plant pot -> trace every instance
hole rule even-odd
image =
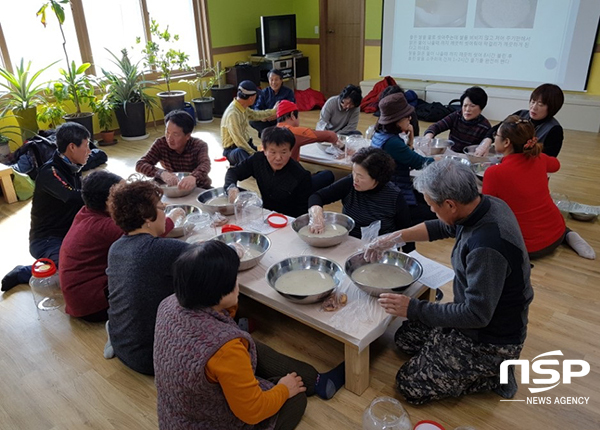
[[[101,131],[102,141],[98,143],[101,146],[109,146],[113,145],[117,143],[117,141],[115,138],[115,131],[113,130],[111,131]]]
[[[214,97],[202,97],[198,98],[192,99],[192,103],[194,104],[198,121],[201,123],[209,123],[213,121],[213,117]]]
[[[221,87],[211,87],[211,93],[214,99],[214,105],[213,112],[214,116],[220,118],[235,96],[235,88],[232,84],[227,84]]]
[[[115,112],[123,140],[137,140],[146,138],[149,135],[146,133],[145,106],[143,102],[138,102],[136,103],[128,103],[124,106],[119,106],[115,108]]]
[[[23,142],[37,134],[39,128],[36,117],[36,106],[25,109],[13,109],[13,113],[17,120],[18,124],[21,129],[21,134]]]
[[[176,91],[164,92],[159,92],[157,95],[160,99],[164,115],[166,115],[171,111],[180,109],[184,109],[184,105],[185,103],[184,98],[186,93],[185,91],[175,90]]]
[[[196,114],[194,108],[192,104],[188,102],[186,102],[185,101],[183,110],[189,114],[194,120],[194,123],[196,123]]]
[[[94,112],[83,112],[79,115],[75,114],[68,114],[63,116],[63,119],[68,122],[75,122],[80,124],[84,126],[89,132],[92,140],[94,135],[93,128],[93,120]]]

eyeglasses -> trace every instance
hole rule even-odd
[[[504,139],[504,137],[497,132],[493,133],[493,138],[495,139],[497,137],[501,138],[499,139]]]

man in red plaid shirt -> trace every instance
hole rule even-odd
[[[201,188],[211,188],[211,180],[208,175],[210,171],[210,160],[208,154],[208,146],[204,141],[191,136],[195,125],[195,120],[186,112],[182,110],[176,110],[168,113],[165,118],[166,127],[165,135],[154,142],[147,153],[137,162],[135,167],[136,171],[150,177],[159,179],[171,187],[176,185],[183,190],[188,190],[197,186]],[[192,174],[178,182],[177,176],[172,172],[189,172]],[[155,167],[159,161],[162,168]]]

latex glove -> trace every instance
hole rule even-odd
[[[373,240],[367,247],[364,254],[364,258],[366,261],[373,262],[379,260],[382,256],[383,252],[391,248],[396,245],[401,246],[405,245],[405,242],[403,241],[401,231],[397,231],[379,237]]]
[[[476,149],[474,155],[479,157],[486,156],[491,146],[491,140],[486,138],[480,144]]]
[[[325,226],[323,211],[323,207],[316,205],[310,208],[308,214],[309,212],[309,228],[312,234],[319,234],[323,233]]]
[[[228,201],[233,204],[238,196],[239,194],[239,189],[236,187],[232,187],[227,190],[228,197]]]
[[[183,223],[183,219],[185,218],[186,214],[185,210],[181,208],[177,207],[179,208],[173,208],[166,216],[172,220],[175,227],[180,227]]]
[[[160,176],[161,180],[163,180],[167,186],[177,186],[178,183],[178,179],[176,175],[172,173],[167,171],[163,171]]]
[[[196,187],[196,179],[195,177],[190,175],[191,176],[184,177],[177,185],[179,190],[190,190]]]

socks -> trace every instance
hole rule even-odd
[[[107,320],[105,327],[106,327],[107,337],[107,341],[104,347],[103,355],[105,359],[110,359],[114,358],[115,354],[114,355],[114,350],[111,343],[109,331],[109,325],[108,327],[109,322]]]
[[[315,387],[315,391],[318,396],[326,400],[331,399],[335,394],[345,383],[345,362],[342,363],[328,372],[324,373],[318,373],[317,380]]]
[[[515,395],[517,393],[518,387],[514,373],[514,365],[513,367],[509,367],[508,382],[507,384],[501,384],[496,388],[492,390],[500,396],[506,399],[512,399]]]
[[[20,283],[18,278],[21,270],[23,266],[17,266],[7,274],[3,277],[1,284],[1,291],[8,291],[16,286]]]
[[[595,252],[591,246],[577,233],[571,230],[566,236],[566,241],[571,248],[580,256],[592,260],[596,258]]]

